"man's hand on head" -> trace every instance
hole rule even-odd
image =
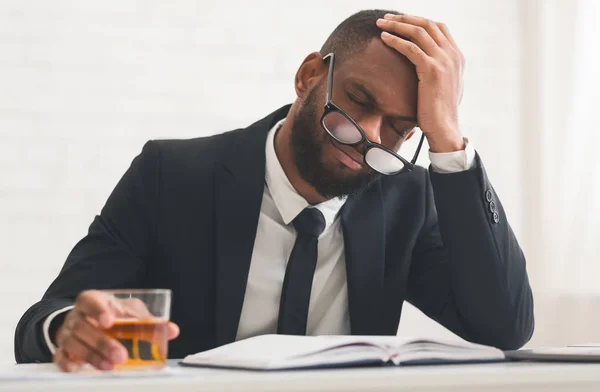
[[[377,20],[377,24],[383,31],[381,37],[384,43],[409,59],[415,66],[419,82],[418,91],[417,117],[418,125],[427,138],[431,151],[439,153],[456,151],[464,149],[464,143],[459,126],[458,115],[458,107],[462,97],[463,85],[462,77],[465,64],[464,57],[450,33],[447,27],[443,24],[415,16],[387,14],[385,18]]]

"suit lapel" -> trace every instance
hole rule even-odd
[[[227,157],[224,161],[222,167],[217,168],[215,175],[215,210],[217,271],[216,276],[216,344],[221,345],[235,341],[244,298],[247,280],[260,212],[265,180],[265,145],[268,132],[280,119],[284,118],[289,110],[288,105],[236,134],[233,144],[225,153]]]
[[[342,222],[347,274],[349,310],[350,315],[351,331],[352,335],[360,335],[381,334],[382,321],[380,309],[383,303],[383,295],[385,244],[383,198],[382,200],[381,182],[377,181],[366,191],[348,200],[342,211]]]

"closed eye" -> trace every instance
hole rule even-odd
[[[409,134],[412,129],[413,128],[407,129],[398,129],[394,127],[391,128],[403,139]]]
[[[362,101],[356,97],[352,94],[347,94],[348,99],[353,103],[359,106],[365,108],[369,108],[373,106],[369,103],[364,101]]]
[[[405,126],[407,125],[401,126],[396,126],[390,121],[388,124],[393,131],[403,139],[409,134],[412,129],[414,129],[414,126]]]
[[[352,93],[348,92],[347,97],[349,101],[365,110],[370,111],[374,111],[375,107],[372,102],[362,100],[357,97]],[[388,121],[389,126],[400,138],[404,139],[408,134],[414,127],[413,125],[407,127],[406,125],[398,127],[394,126],[393,121]]]

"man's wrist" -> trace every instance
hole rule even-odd
[[[445,136],[444,138],[436,137],[428,137],[428,142],[431,152],[436,153],[446,153],[460,151],[465,149],[465,143],[463,138],[458,132],[458,136]]]
[[[436,153],[429,150],[429,157],[433,171],[442,174],[455,173],[471,169],[476,167],[475,150],[473,145],[467,138],[463,138],[463,142],[465,147],[463,150],[445,153]]]

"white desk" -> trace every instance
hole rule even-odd
[[[198,391],[206,392],[213,391],[262,391],[285,392],[308,391],[358,391],[362,392],[389,391],[458,391],[462,392],[477,391],[579,391],[600,391],[600,364],[571,364],[504,363],[498,364],[435,366],[412,367],[278,372],[258,372],[181,368],[173,369],[179,374],[170,376],[115,379],[98,378],[84,379],[73,377],[66,379],[17,381],[0,379],[0,391],[92,391],[112,391],[145,392],[164,391],[175,392]],[[10,371],[15,374],[32,371],[40,374],[52,371],[54,365],[22,365],[0,368],[0,374],[6,376]]]

